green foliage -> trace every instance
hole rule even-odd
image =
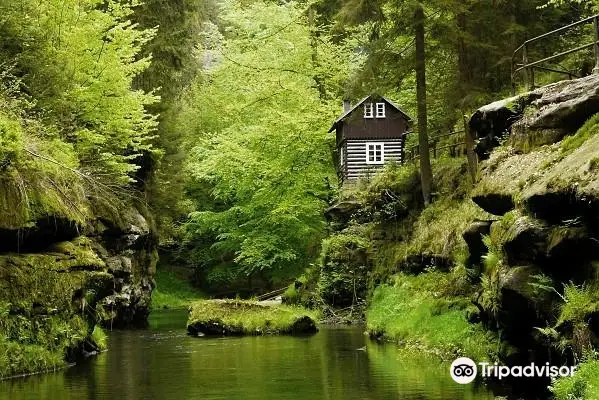
[[[562,377],[553,382],[550,388],[556,400],[565,400],[576,399],[595,400],[599,400],[599,361],[596,354],[590,354],[583,362],[578,365],[574,376],[570,377]]]
[[[420,183],[418,168],[413,164],[389,164],[371,179],[358,183],[356,187],[343,190],[341,194],[344,198],[355,196],[363,206],[361,211],[362,217],[372,221],[388,221],[402,219],[410,212],[422,207]]]
[[[317,293],[327,304],[338,307],[343,307],[365,302],[366,296],[367,281],[369,269],[367,253],[369,243],[363,232],[360,232],[359,227],[350,228],[345,231],[331,236],[323,241],[321,258],[319,279],[317,285]]]
[[[203,52],[216,58],[214,65],[197,78],[190,92],[180,129],[189,132],[189,144],[192,148],[186,170],[189,177],[188,194],[195,210],[182,228],[184,243],[195,253],[198,247],[211,249],[200,253],[211,258],[191,259],[194,264],[214,266],[227,261],[234,276],[242,277],[263,272],[271,276],[288,276],[298,272],[316,258],[325,227],[323,215],[334,179],[329,149],[331,138],[325,131],[337,112],[337,102],[325,101],[320,91],[314,88],[312,48],[302,6],[295,3],[276,5],[271,3],[255,2],[251,4],[224,3],[219,23],[225,33],[224,37],[215,34],[214,40],[204,45]],[[328,70],[324,84],[327,97],[334,94],[345,64],[337,59],[342,56],[331,43],[318,52],[318,63]],[[319,40],[326,43],[329,39],[323,35]],[[206,243],[201,243],[204,238],[212,238]]]
[[[594,312],[599,311],[599,293],[596,287],[590,285],[579,287],[573,284],[567,284],[564,288],[564,303],[561,308],[558,324],[567,321],[575,323],[588,323],[588,316]]]
[[[487,254],[483,256],[483,261],[484,267],[481,279],[481,284],[482,292],[480,298],[481,305],[487,313],[496,319],[500,310],[502,298],[501,287],[501,281],[504,265],[503,253],[501,248],[495,244],[489,236],[485,236],[483,240],[488,249]]]
[[[108,337],[104,330],[100,327],[101,326],[95,325],[93,330],[91,334],[90,339],[96,348],[101,351],[106,350],[108,347]]]
[[[84,320],[79,315],[54,315],[50,316],[44,315],[27,316],[14,313],[14,305],[3,300],[0,304],[0,378],[23,374],[45,372],[55,370],[65,365],[64,357],[67,351],[80,345],[87,335],[88,328]]]
[[[169,308],[186,308],[194,301],[205,296],[188,282],[190,281],[180,278],[175,272],[158,268],[155,275],[156,287],[152,293],[152,309]]]
[[[128,20],[131,10],[129,5],[113,2],[100,9],[96,0],[77,1],[73,0],[16,1],[10,0],[0,4],[0,14],[3,18],[0,34],[14,45],[0,48],[0,60],[14,61],[14,74],[22,77],[22,83],[27,89],[35,110],[47,126],[57,126],[62,140],[72,143],[84,171],[102,178],[107,182],[124,184],[130,182],[137,167],[135,161],[141,153],[151,149],[149,141],[155,125],[155,116],[149,115],[145,108],[157,100],[153,95],[131,89],[132,79],[149,65],[149,58],[137,58],[141,46],[153,36],[152,30],[140,30]]]
[[[383,285],[376,288],[367,312],[367,329],[371,335],[382,336],[406,346],[419,348],[436,353],[444,358],[451,358],[457,355],[463,355],[478,360],[493,360],[497,358],[500,347],[498,340],[480,326],[469,324],[466,318],[466,310],[469,303],[468,294],[471,288],[462,284],[467,281],[459,277],[466,272],[458,270],[450,274],[433,271],[416,276],[398,275],[393,286]],[[461,294],[456,291],[455,282],[461,282]]]
[[[560,144],[562,155],[566,155],[571,153],[582,145],[587,139],[596,134],[599,130],[599,114],[595,114],[595,115],[588,119],[582,127],[577,131],[575,135],[566,137]]]
[[[156,36],[143,46],[141,55],[152,58],[148,68],[139,74],[134,81],[134,86],[147,92],[155,91],[161,100],[150,107],[151,112],[160,114],[158,127],[153,144],[164,152],[160,159],[153,158],[144,172],[151,177],[147,183],[148,198],[153,212],[161,242],[170,244],[178,238],[174,223],[188,212],[184,199],[184,188],[186,176],[180,173],[188,154],[184,141],[186,132],[178,128],[178,121],[182,111],[183,95],[201,68],[204,60],[201,53],[197,50],[198,40],[202,41],[204,30],[210,29],[217,5],[211,0],[147,0],[133,9],[132,19],[145,29],[157,28]]]
[[[237,332],[251,335],[290,333],[295,323],[307,317],[316,322],[318,316],[316,312],[293,306],[277,305],[265,305],[252,301],[230,300],[225,301],[215,300],[193,302],[188,320],[188,326],[197,323],[217,323]]]
[[[23,136],[22,129],[19,122],[5,114],[0,114],[0,170],[3,170],[20,156],[23,148]]]

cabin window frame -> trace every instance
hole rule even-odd
[[[374,118],[374,108],[373,103],[364,103],[364,118],[366,119],[370,119]]]
[[[339,153],[340,167],[342,170],[344,167],[344,147],[342,144],[339,149]]]
[[[371,165],[380,165],[384,164],[385,158],[385,149],[384,142],[366,142],[366,164]],[[374,148],[374,157],[372,160],[370,157],[370,152],[371,148]],[[380,160],[377,160],[377,147],[380,147]]]
[[[375,117],[378,118],[386,118],[386,106],[384,102],[377,102],[375,106]],[[381,112],[378,111],[382,110],[381,111]]]

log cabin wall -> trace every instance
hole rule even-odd
[[[372,175],[382,168],[388,163],[403,163],[404,151],[404,140],[403,137],[399,139],[347,139],[341,146],[340,154],[343,154],[340,167],[342,181],[355,180],[361,177],[368,177]],[[367,149],[369,144],[382,144],[382,163],[368,163],[367,158]]]

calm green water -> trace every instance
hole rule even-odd
[[[149,330],[115,331],[110,334],[109,351],[76,366],[60,372],[9,381],[0,382],[0,399],[78,399],[191,399],[214,400],[218,399],[269,400],[301,399],[354,400],[383,399],[422,400],[493,399],[492,394],[483,388],[455,384],[448,375],[448,366],[426,358],[408,358],[391,345],[381,345],[371,342],[357,328],[321,328],[320,333],[306,337],[190,338],[184,331],[186,312],[162,311],[152,315]],[[365,352],[357,349],[367,346]]]

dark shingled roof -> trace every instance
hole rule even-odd
[[[379,96],[375,94],[367,96],[361,100],[347,111],[340,116],[333,124],[331,128],[329,129],[329,133],[333,131],[336,127],[339,122],[340,122],[348,116],[358,107],[368,99],[372,97],[379,97],[388,103],[398,111],[404,115],[408,121],[412,121],[412,119],[409,115],[393,102],[383,96]]]

